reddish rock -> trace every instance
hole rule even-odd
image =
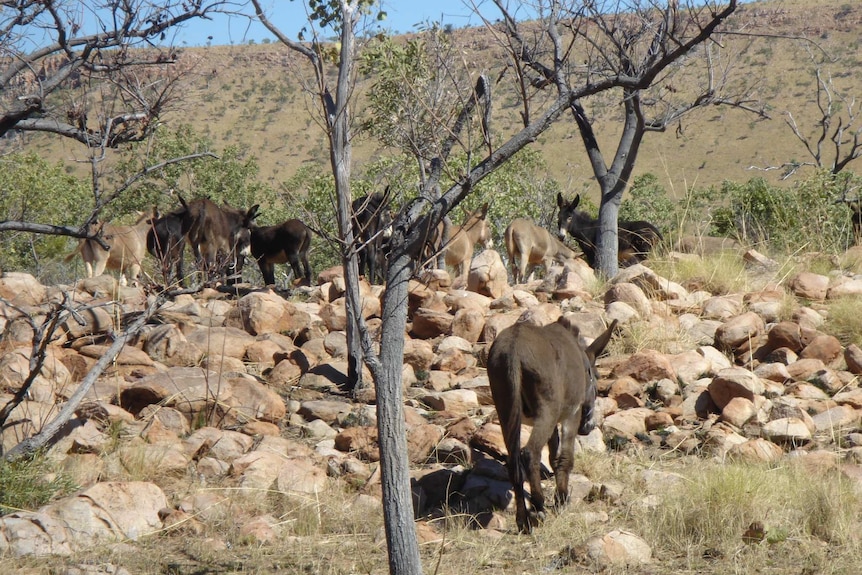
[[[798,274],[788,282],[788,287],[795,296],[811,300],[821,301],[826,299],[830,279],[826,276],[805,271]]]
[[[855,375],[862,375],[862,350],[855,344],[851,344],[844,350],[844,359],[850,372]]]
[[[808,359],[812,358],[819,359],[826,364],[830,364],[842,356],[843,348],[841,344],[836,337],[829,335],[818,335],[803,349],[799,355],[800,359]]]
[[[734,368],[723,369],[716,375],[708,386],[709,395],[718,407],[722,410],[734,397],[742,397],[753,402],[755,396],[764,394],[764,383],[753,373],[742,368]]]
[[[676,380],[677,376],[673,366],[669,358],[663,354],[650,350],[635,353],[614,368],[612,372],[612,377],[631,377],[642,383],[648,383],[663,379]]]
[[[453,316],[446,311],[437,311],[427,308],[419,308],[413,313],[412,331],[412,335],[417,338],[424,339],[431,339],[443,335],[450,334],[452,330],[453,320]]]
[[[754,312],[747,312],[732,318],[721,325],[716,329],[715,338],[716,348],[727,350],[735,350],[744,344],[756,338],[764,332],[765,326],[762,318]]]

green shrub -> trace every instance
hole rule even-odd
[[[68,174],[63,163],[51,164],[33,153],[23,154],[11,154],[0,158],[0,220],[19,221],[45,224],[79,226],[89,214],[93,199],[90,185],[84,181]],[[0,236],[0,269],[28,271],[43,280],[54,273],[57,261],[72,248],[74,242],[67,237],[42,235],[19,232],[2,232]]]
[[[848,172],[835,175],[822,171],[790,187],[782,187],[770,184],[762,178],[755,178],[744,184],[724,182],[721,187],[721,195],[727,198],[727,204],[714,210],[713,231],[720,235],[737,236],[743,243],[764,245],[774,252],[789,253],[800,251],[821,251],[832,252],[843,251],[850,244],[852,235],[849,208],[841,201],[842,191],[858,185],[856,176]]]
[[[678,209],[675,202],[668,197],[665,189],[655,175],[648,173],[635,178],[630,189],[624,197],[620,205],[619,220],[644,220],[654,224],[666,237],[672,229],[676,228],[679,220]]]

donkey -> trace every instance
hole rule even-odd
[[[170,276],[171,268],[175,267],[175,276],[173,280],[178,282],[180,286],[184,286],[185,279],[183,270],[184,262],[185,240],[182,229],[182,210],[162,215],[157,208],[154,208],[151,226],[147,233],[146,242],[147,250],[160,264],[161,274],[167,284],[172,280]]]
[[[599,228],[598,221],[584,212],[576,210],[580,200],[580,194],[576,195],[572,202],[566,202],[559,192],[557,198],[559,210],[558,220],[559,234],[560,239],[564,239],[567,233],[572,236],[579,245],[590,267],[595,267],[596,245]],[[652,249],[663,240],[662,236],[657,228],[650,222],[640,221],[619,221],[618,236],[618,256],[620,265],[629,266],[645,260]]]
[[[516,521],[520,533],[530,533],[544,516],[545,501],[540,477],[541,451],[544,445],[548,444],[556,483],[556,506],[564,506],[568,497],[568,478],[572,469],[576,434],[588,434],[595,426],[593,415],[597,380],[595,359],[605,348],[616,325],[616,320],[588,346],[584,346],[577,326],[564,316],[555,323],[540,327],[527,323],[517,323],[499,333],[490,349],[487,362],[487,372],[493,399],[503,431],[508,454],[507,466],[516,501]],[[532,420],[533,428],[525,448],[521,450],[521,424]],[[531,512],[527,510],[523,483],[525,470],[530,484]]]
[[[290,219],[278,225],[261,227],[252,226],[251,231],[251,255],[257,262],[264,279],[266,285],[275,285],[274,268],[275,264],[289,263],[294,275],[294,282],[299,282],[310,287],[312,279],[312,274],[308,259],[308,255],[311,239],[311,231],[303,222],[297,219]],[[302,265],[302,276],[300,269],[300,261]]]
[[[110,245],[110,250],[106,250],[93,239],[81,239],[74,251],[65,258],[68,263],[76,254],[80,254],[85,264],[88,277],[94,277],[102,275],[106,269],[118,270],[122,273],[121,283],[125,284],[125,275],[127,271],[129,281],[136,282],[141,271],[141,263],[146,253],[146,235],[153,214],[140,214],[135,224],[128,226],[103,223],[94,225],[93,232],[97,229],[106,242]]]
[[[493,248],[492,230],[487,218],[489,204],[485,203],[482,207],[470,214],[462,225],[452,227],[449,236],[449,241],[443,246],[439,245],[442,237],[444,227],[442,223],[437,227],[434,245],[444,253],[445,264],[455,269],[458,278],[466,279],[469,272],[475,244],[480,243],[485,250]]]
[[[352,224],[356,238],[361,239],[362,243],[358,251],[359,259],[358,263],[360,276],[367,272],[368,280],[373,283],[378,281],[382,283],[385,276],[385,260],[383,256],[384,244],[391,234],[391,215],[389,211],[389,205],[391,198],[390,188],[388,185],[383,192],[378,192],[358,198],[352,202]]]
[[[257,203],[245,212],[227,205],[219,206],[208,198],[198,198],[187,203],[182,197],[178,196],[183,207],[180,211],[182,219],[182,230],[192,249],[199,267],[208,274],[216,270],[219,256],[227,258],[226,267],[234,272],[241,270],[243,257],[250,255],[251,236],[250,231],[253,220],[257,217],[259,207]]]
[[[540,264],[547,270],[552,262],[575,258],[578,254],[552,235],[549,231],[537,225],[527,218],[517,218],[505,229],[504,238],[515,285],[526,280],[528,270],[531,275],[535,267]]]

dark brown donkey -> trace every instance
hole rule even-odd
[[[559,192],[557,200],[559,210],[558,219],[559,235],[560,239],[565,239],[566,234],[571,235],[579,245],[589,266],[595,268],[599,225],[598,221],[585,212],[576,210],[580,200],[579,194],[570,202],[566,202]],[[649,254],[663,239],[661,234],[655,226],[647,221],[639,220],[635,221],[618,221],[618,261],[621,266],[629,266],[645,260]]]
[[[180,196],[178,196],[183,208],[176,213],[182,218],[182,231],[191,247],[199,267],[208,276],[218,273],[227,277],[228,282],[236,279],[236,275],[242,266],[242,257],[250,255],[251,234],[250,228],[258,213],[259,205],[255,205],[246,211],[233,208],[227,205],[219,206],[207,198],[200,198],[187,202]]]
[[[311,231],[303,222],[297,219],[290,219],[278,225],[251,228],[251,254],[257,262],[264,279],[265,285],[275,285],[274,268],[275,263],[289,263],[294,275],[294,283],[300,282],[304,285],[311,286],[312,274],[308,259],[308,252],[311,240]],[[300,261],[303,267],[301,276]]]
[[[494,341],[489,352],[487,370],[492,395],[503,431],[508,454],[507,466],[516,501],[516,522],[520,532],[527,533],[544,517],[545,502],[541,484],[540,467],[541,450],[547,443],[556,482],[556,505],[561,506],[567,501],[569,475],[573,467],[574,447],[577,434],[588,434],[595,426],[593,415],[596,392],[595,358],[604,350],[616,325],[616,320],[588,346],[583,345],[578,327],[564,317],[555,323],[540,327],[526,323],[518,323],[502,331]],[[521,423],[532,424],[533,428],[525,448],[521,450]],[[528,516],[523,485],[525,468],[530,485],[531,511]]]

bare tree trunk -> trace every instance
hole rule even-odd
[[[422,568],[415,528],[411,493],[402,390],[404,335],[407,318],[407,286],[414,269],[413,259],[405,252],[403,238],[397,238],[387,274],[387,288],[383,299],[381,339],[381,367],[376,381],[377,415],[385,525],[391,575],[422,574]]]

